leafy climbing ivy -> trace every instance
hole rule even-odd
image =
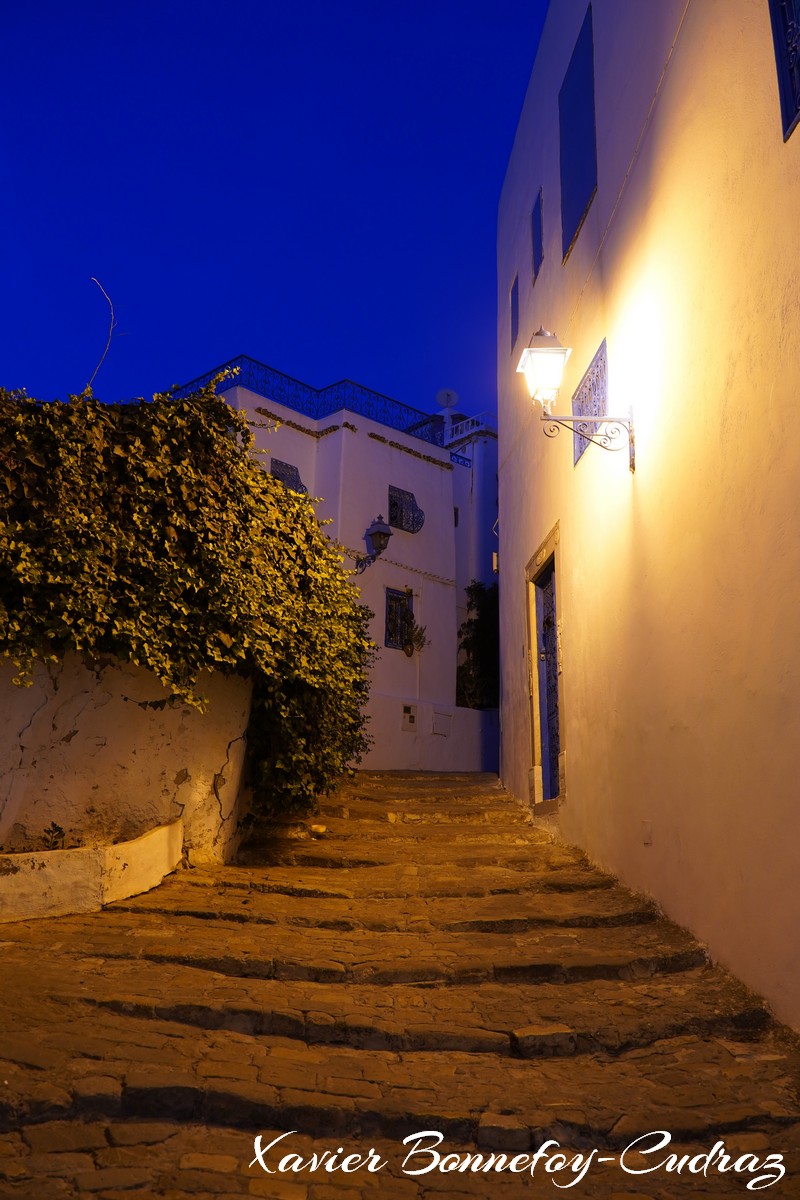
[[[457,705],[480,709],[497,707],[499,703],[499,600],[497,582],[488,585],[474,579],[466,588],[468,618],[459,628],[459,649],[464,656],[457,668]]]
[[[253,437],[245,419],[214,393],[215,382],[184,399],[164,395],[123,405],[104,405],[87,393],[49,404],[0,389],[0,652],[16,663],[19,683],[29,682],[35,661],[58,662],[69,650],[90,657],[109,655],[150,669],[177,699],[202,709],[201,676],[209,668],[250,677],[255,697],[248,735],[249,767],[257,812],[306,804],[323,791],[367,748],[362,707],[369,693],[366,672],[374,651],[366,630],[369,616],[343,568],[342,551],[323,534],[309,501],[263,471],[251,455]]]

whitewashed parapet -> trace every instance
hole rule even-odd
[[[96,911],[105,904],[145,892],[156,886],[181,862],[183,850],[183,824],[180,819],[155,829],[134,840],[106,847],[81,847],[73,849],[0,855],[0,923]]]
[[[193,862],[221,862],[231,858],[238,844],[239,806],[244,759],[244,737],[250,711],[251,683],[239,677],[208,673],[198,688],[209,700],[206,713],[170,701],[169,693],[148,670],[109,659],[92,664],[72,654],[56,666],[37,665],[32,686],[20,689],[12,684],[13,668],[6,662],[0,668],[0,690],[5,718],[0,731],[0,847],[7,852],[31,851],[44,846],[43,836],[52,823],[64,829],[66,846],[114,851],[115,843],[126,842],[181,819],[184,849]]]

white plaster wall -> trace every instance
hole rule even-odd
[[[494,526],[498,518],[497,483],[498,449],[496,436],[480,435],[456,451],[471,459],[471,467],[456,466],[454,472],[454,503],[459,509],[459,524],[456,530],[456,581],[459,606],[464,606],[464,589],[476,578],[489,586],[495,580],[492,553],[498,549],[498,541]]]
[[[187,850],[194,861],[221,861],[231,854],[237,842],[238,806],[251,687],[246,680],[214,674],[201,681],[201,690],[209,702],[205,715],[184,705],[170,706],[166,689],[147,670],[107,659],[91,667],[73,654],[55,667],[37,666],[31,688],[12,686],[13,668],[6,662],[0,668],[0,687],[6,717],[0,731],[0,844],[9,851],[40,847],[42,832],[54,821],[66,831],[66,843],[99,846],[134,838],[183,816]]]
[[[800,961],[795,950],[800,898],[795,882],[800,840],[794,808],[800,761],[800,653],[794,635],[800,580],[798,525],[800,442],[793,431],[800,377],[800,132],[783,142],[768,6],[757,0],[705,0],[691,4],[638,155],[633,154],[685,7],[682,0],[643,6],[634,0],[594,1],[599,190],[570,258],[561,266],[557,96],[587,5],[564,0],[551,6],[503,190],[498,245],[503,711],[503,778],[518,794],[527,795],[531,745],[526,664],[525,565],[558,522],[558,600],[563,625],[562,740],[566,750],[567,792],[559,817],[561,832],[697,932],[714,955],[767,997],[779,1016],[800,1029]],[[559,406],[563,411],[602,339],[607,338],[610,410],[635,409],[637,474],[627,472],[627,458],[592,447],[573,468],[571,436],[545,440],[515,368],[522,347],[541,322],[573,347]],[[534,287],[530,282],[529,214],[539,185],[545,199],[545,261]],[[508,287],[520,272],[520,340],[509,354]]]
[[[225,392],[225,400],[234,408],[244,413],[252,425],[257,456],[265,470],[269,471],[272,457],[276,457],[297,467],[303,484],[307,487],[310,497],[318,494],[316,473],[318,434],[321,429],[337,423],[335,419],[316,421],[257,394],[242,386],[238,386]],[[265,414],[273,414],[280,422],[279,427],[272,416]]]
[[[426,516],[422,529],[416,535],[395,529],[387,549],[379,559],[354,580],[362,600],[375,614],[369,630],[380,651],[372,674],[372,695],[408,696],[434,703],[454,705],[458,617],[456,609],[456,551],[453,524],[453,468],[448,451],[344,409],[317,422],[242,388],[233,389],[235,406],[253,415],[259,406],[275,413],[283,422],[278,429],[257,431],[258,445],[297,466],[315,501],[315,509],[321,520],[331,520],[327,532],[347,547],[350,566],[368,551],[363,534],[378,515],[388,520],[388,489],[390,484],[412,492]],[[385,589],[412,590],[415,620],[425,627],[429,644],[422,653],[409,658],[401,650],[385,647]],[[393,768],[410,767],[408,741],[395,743],[401,758],[388,764]],[[311,432],[297,432],[297,424]]]
[[[370,731],[375,738],[375,745],[359,766],[364,770],[394,770],[398,761],[402,761],[405,769],[439,772],[497,771],[497,710],[481,711],[419,700],[415,697],[373,695],[370,705]],[[412,710],[406,718],[404,727],[404,707]],[[409,727],[408,716],[414,716],[414,725]]]

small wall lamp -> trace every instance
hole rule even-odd
[[[365,532],[365,540],[369,553],[365,556],[357,556],[355,570],[360,574],[369,566],[373,564],[386,548],[392,535],[392,530],[380,514],[371,524]]]
[[[631,472],[635,471],[635,444],[632,409],[626,417],[601,416],[597,417],[554,414],[552,408],[559,394],[565,365],[571,353],[571,348],[563,347],[556,335],[540,326],[523,352],[516,371],[525,375],[531,400],[541,402],[543,431],[550,438],[557,436],[563,426],[605,450],[621,450],[627,445],[629,449],[629,464]]]

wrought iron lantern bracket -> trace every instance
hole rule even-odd
[[[392,531],[388,524],[384,522],[380,514],[371,524],[365,533],[365,540],[370,552],[366,555],[355,556],[355,573],[360,574],[375,562],[386,548],[392,535]]]
[[[603,416],[593,417],[553,414],[545,411],[540,418],[545,436],[553,438],[559,434],[561,426],[606,450],[615,451],[624,449],[627,445],[629,452],[629,470],[635,472],[635,438],[632,408],[626,417]]]
[[[356,574],[361,574],[376,561],[379,555],[375,553],[364,556],[355,557],[355,570]]]

